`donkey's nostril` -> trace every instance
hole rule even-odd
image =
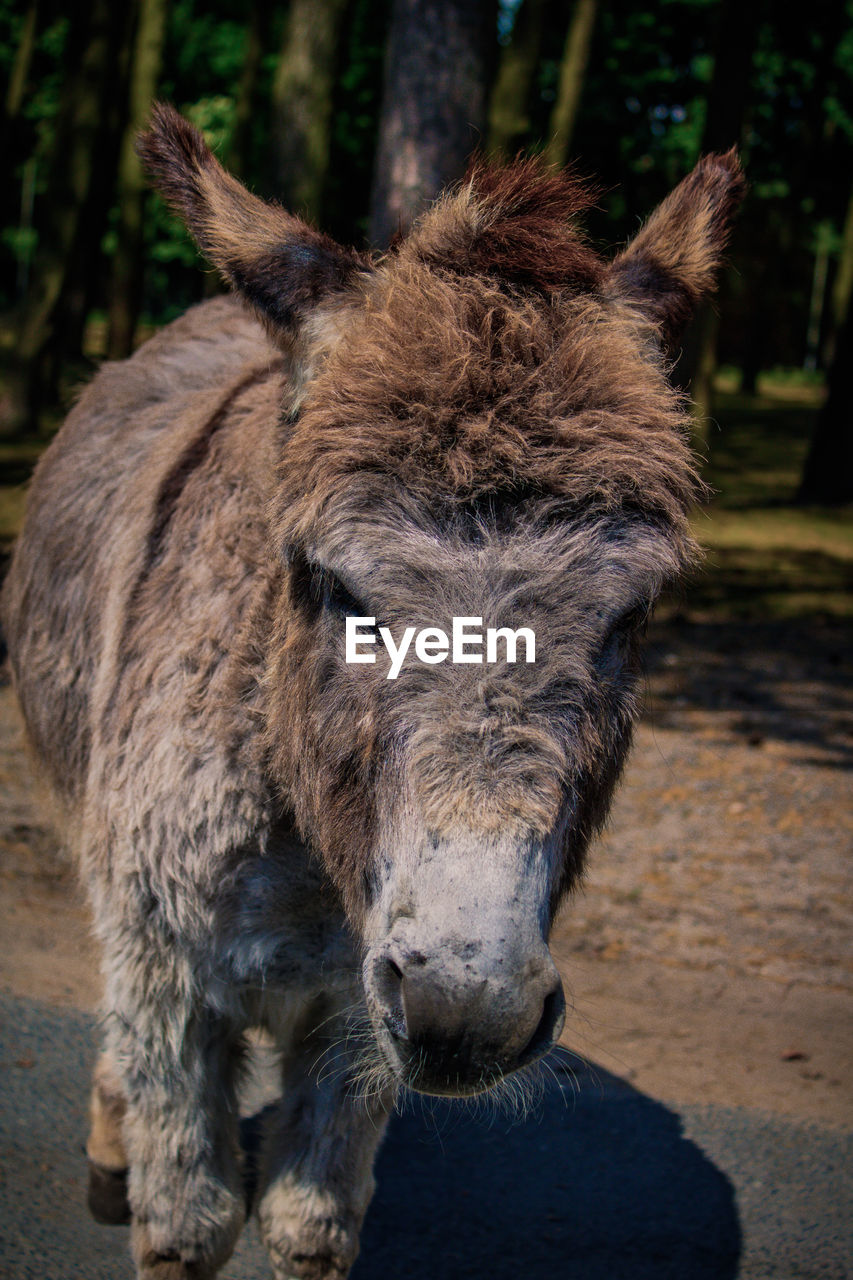
[[[540,1020],[533,1035],[520,1054],[519,1063],[523,1064],[531,1062],[545,1053],[551,1048],[561,1031],[565,1012],[565,998],[560,983],[546,995]]]
[[[561,1030],[565,1007],[561,981],[546,952],[500,953],[476,964],[450,950],[449,957],[418,951],[391,938],[371,956],[365,974],[365,986],[381,1048],[394,1072],[409,1086],[423,1093],[456,1094],[478,1092],[499,1076],[529,1064],[549,1051]]]
[[[404,979],[402,967],[390,956],[385,955],[378,958],[373,967],[372,976],[376,994],[382,1004],[399,1004],[401,1000],[401,990]]]
[[[408,1034],[404,1007],[403,992],[404,979],[402,969],[392,957],[385,956],[375,972],[376,993],[383,1007],[383,1022],[394,1037],[398,1039],[406,1039]]]

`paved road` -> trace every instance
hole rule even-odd
[[[416,1111],[394,1120],[379,1158],[377,1194],[367,1220],[352,1280],[799,1280],[841,1280],[853,1274],[853,1135],[748,1109],[713,1106],[674,1108],[638,1092],[599,1068],[581,1076],[577,1093],[566,1071],[550,1089],[536,1118],[508,1128],[506,1123],[473,1119],[456,1110]],[[0,1006],[0,1278],[8,1280],[131,1280],[126,1228],[96,1227],[83,1208],[85,1110],[94,1035],[91,1017],[2,996]],[[222,1280],[268,1280],[270,1275],[253,1226],[249,1227]]]

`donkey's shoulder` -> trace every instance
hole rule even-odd
[[[129,359],[105,363],[83,392],[36,471],[36,490],[56,475],[66,488],[68,463],[90,493],[97,479],[111,491],[131,467],[169,468],[171,453],[181,453],[195,434],[206,430],[209,420],[224,418],[237,390],[246,385],[256,388],[268,381],[274,383],[277,395],[282,372],[282,352],[271,344],[262,325],[240,300],[230,296],[212,299],[195,306],[152,336]]]
[[[136,407],[208,391],[231,383],[244,367],[280,364],[280,352],[271,344],[262,325],[240,300],[232,296],[209,299],[193,307],[159,331],[136,351],[130,359],[120,364],[104,366],[98,380],[109,382],[109,395],[114,396],[118,392],[123,400],[131,399]]]

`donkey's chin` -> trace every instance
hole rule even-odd
[[[509,1102],[512,1107],[517,1107],[521,1095],[530,1091],[531,1071],[546,1053],[546,1049],[518,1063],[509,1066],[496,1061],[476,1062],[458,1048],[448,1047],[440,1054],[401,1042],[391,1029],[384,1025],[376,1029],[376,1041],[385,1065],[397,1088],[427,1096],[463,1100],[488,1096],[498,1102]]]

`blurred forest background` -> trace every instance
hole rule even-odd
[[[128,0],[91,0],[71,7],[55,0],[0,0],[0,63],[4,92],[5,181],[0,192],[0,458],[11,484],[23,478],[79,387],[101,359],[125,357],[148,333],[221,285],[140,171],[132,145],[155,96],[170,100],[198,126],[225,164],[259,194],[280,200],[343,240],[379,248],[444,184],[461,178],[469,152],[541,151],[550,163],[570,161],[600,181],[600,199],[587,224],[593,242],[608,251],[623,242],[704,151],[740,146],[750,185],[717,301],[697,317],[685,340],[676,375],[695,400],[697,443],[707,457],[707,477],[720,492],[711,540],[727,573],[719,589],[735,609],[754,607],[844,612],[851,522],[838,508],[853,496],[853,0],[820,1],[808,10],[761,0],[309,0]],[[19,523],[22,494],[4,490],[0,534],[7,541]],[[774,604],[766,574],[790,571]]]

